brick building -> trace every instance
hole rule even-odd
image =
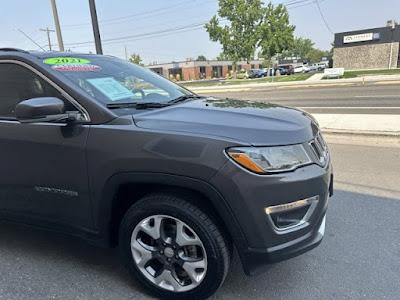
[[[339,33],[335,34],[334,47],[334,67],[342,67],[348,70],[377,69],[381,69],[400,68],[400,26],[394,26],[393,22],[388,22],[388,26],[384,27]]]
[[[190,60],[190,61],[168,63],[164,64],[152,65],[147,66],[147,68],[157,73],[166,77],[173,75],[175,78],[178,73],[182,80],[190,80],[218,78],[223,78],[233,69],[233,65],[232,61],[219,61],[215,60],[201,61],[194,61]],[[257,69],[262,68],[263,60],[253,60],[248,63],[245,61],[239,61],[237,64],[239,70],[244,69]]]

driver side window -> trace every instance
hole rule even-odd
[[[15,120],[15,107],[22,101],[34,98],[45,97],[55,97],[64,101],[66,105],[66,110],[76,110],[70,102],[65,100],[61,93],[40,77],[38,75],[22,66],[10,63],[0,63],[0,119],[8,119]]]

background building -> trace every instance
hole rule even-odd
[[[166,77],[173,75],[175,79],[178,73],[181,79],[182,80],[189,80],[217,78],[222,78],[226,76],[233,68],[233,61],[220,61],[216,60],[198,61],[189,60],[184,62],[175,62],[163,64],[151,65],[147,66],[147,68],[157,73]],[[239,61],[237,64],[239,70],[244,69],[257,69],[262,68],[263,60],[252,60],[247,63],[247,61]]]
[[[400,25],[395,26],[393,21],[389,21],[386,27],[377,28],[362,30],[340,33],[335,34],[334,47],[334,67],[342,67],[348,70],[377,69],[400,68],[400,62],[399,58],[400,54],[399,50],[400,38]]]

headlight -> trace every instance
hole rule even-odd
[[[290,171],[302,166],[313,163],[301,143],[296,145],[265,147],[243,147],[231,148],[227,150],[227,154],[235,161],[242,166],[256,173],[273,173]]]

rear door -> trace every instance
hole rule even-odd
[[[92,227],[92,220],[88,184],[86,157],[86,143],[89,129],[89,125],[70,125],[66,123],[50,123],[20,124],[15,117],[15,106],[23,100],[40,97],[56,97],[61,99],[65,102],[67,110],[79,110],[72,102],[73,100],[48,79],[32,68],[25,64],[12,61],[0,61],[0,211],[0,218],[9,219],[51,227],[63,227],[88,228]]]

